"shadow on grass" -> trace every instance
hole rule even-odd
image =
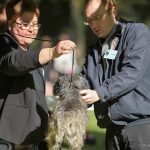
[[[87,132],[88,132],[93,135],[96,141],[96,143],[94,144],[86,143],[84,147],[84,150],[105,150],[105,129],[102,129],[97,126],[97,121],[94,114],[94,111],[90,110],[89,113],[89,119],[87,127]]]
[[[90,130],[90,134],[92,134],[94,139],[95,139],[95,142],[86,142],[84,147],[83,150],[105,150],[105,132],[91,132]]]

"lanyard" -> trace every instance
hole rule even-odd
[[[119,30],[120,24],[116,24],[113,29],[112,31],[107,38],[102,46],[101,56],[103,57],[101,57],[103,64],[104,74],[103,78],[104,76],[104,79],[106,79],[110,77],[111,75],[112,68],[114,61],[109,59],[109,60],[106,58],[107,59],[103,58],[108,49],[111,50],[115,51],[117,52],[116,48],[119,42],[121,36],[124,31],[124,30],[126,26],[125,24],[121,26],[121,27]]]
[[[118,23],[113,27],[113,28],[111,32],[107,38],[106,39],[103,45],[102,46],[102,56],[103,56],[106,50],[107,49],[108,49],[110,44],[112,40],[112,38],[114,34],[116,31]],[[116,43],[116,45],[117,45],[117,44]]]

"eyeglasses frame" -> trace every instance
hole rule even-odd
[[[23,30],[29,30],[32,26],[33,30],[39,30],[39,29],[41,26],[42,25],[38,23],[34,24],[24,23],[15,22],[13,23],[17,24],[17,26]],[[35,28],[35,25],[37,25],[37,28]]]

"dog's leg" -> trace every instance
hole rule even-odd
[[[84,146],[83,138],[80,136],[75,136],[77,137],[73,137],[73,138],[69,140],[70,150],[82,150],[83,144]]]
[[[66,139],[69,144],[70,150],[81,150],[84,144],[84,136],[83,138],[84,132],[84,128],[80,129],[79,130],[79,125],[76,124],[75,126],[72,124],[73,125],[69,124],[71,125],[66,127],[68,127],[65,133],[65,137]]]
[[[62,142],[63,142],[64,132],[63,126],[64,124],[62,126],[62,122],[59,120],[57,120],[57,133],[55,137],[55,145],[53,146],[53,150],[61,150]]]

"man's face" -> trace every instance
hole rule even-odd
[[[115,15],[114,11],[111,10],[113,9],[107,6],[109,5],[104,6],[101,1],[102,0],[91,0],[85,8],[85,13],[86,21],[90,27],[94,34],[96,34],[97,37],[102,38],[106,38],[111,31],[113,27],[116,22]]]

